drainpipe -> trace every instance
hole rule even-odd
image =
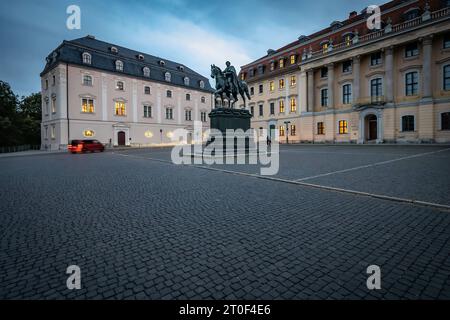
[[[66,63],[66,108],[67,122],[68,128],[67,126],[68,140],[68,144],[70,144],[70,135],[69,110],[69,84],[68,71],[69,73],[68,67],[68,63]]]

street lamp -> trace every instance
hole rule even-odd
[[[286,127],[286,143],[287,145],[289,141],[288,140],[289,129],[288,126],[290,123],[290,121],[285,121],[284,123]]]

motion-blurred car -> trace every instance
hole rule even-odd
[[[77,152],[81,153],[89,151],[94,152],[98,151],[102,152],[106,149],[105,148],[103,144],[97,140],[72,140],[70,145],[68,145],[68,150],[73,154],[77,153]]]

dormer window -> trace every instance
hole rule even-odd
[[[275,70],[275,61],[272,60],[270,64],[270,70],[273,71]]]
[[[280,58],[282,59],[279,59],[279,66],[280,70],[282,68],[284,68],[284,58]]]
[[[205,86],[205,84],[203,80],[200,80],[199,85],[201,89],[202,87],[202,90]]]
[[[180,71],[184,71],[184,66],[178,66],[178,68]]]
[[[118,49],[117,48],[113,46],[114,47],[110,47],[110,51],[113,53],[118,53]]]
[[[165,61],[163,60],[161,60],[158,62],[160,66],[165,66]]]
[[[258,69],[258,73],[259,75],[263,75],[264,73],[264,65],[260,65],[256,68]]]
[[[189,77],[184,77],[184,85],[189,86],[190,82],[190,81]]]
[[[116,71],[121,71],[122,73],[123,69],[123,65],[124,66],[122,61],[118,60],[115,62],[116,67]]]
[[[84,64],[86,64],[90,65],[92,60],[91,54],[90,54],[86,52],[85,51],[82,55],[82,59]]]
[[[242,74],[241,72],[241,80],[244,81],[246,76],[247,75],[243,72]]]
[[[323,54],[328,53],[330,46],[330,42],[329,40],[325,40],[320,43],[320,44],[322,47],[322,52],[325,53]]]
[[[143,69],[143,73],[144,77],[150,77],[150,69],[148,67],[144,67]]]
[[[291,54],[290,57],[290,64],[292,65],[296,63],[296,56],[295,54]]]
[[[354,35],[352,32],[348,32],[343,35],[343,39],[346,46],[349,46],[353,43],[353,39]]]
[[[249,75],[250,77],[254,77],[255,73],[253,68],[252,68],[250,69],[249,70]]]
[[[343,23],[339,21],[335,21],[333,22],[332,22],[330,26],[332,29],[334,31],[342,27],[343,25]]]
[[[167,82],[171,82],[171,74],[168,72],[166,72],[165,75],[165,81]]]
[[[144,60],[144,56],[141,54],[140,53],[137,57],[139,61],[140,60],[143,61]]]
[[[416,7],[412,8],[411,8],[403,13],[404,20],[407,21],[412,20],[419,17],[420,11],[420,9]]]

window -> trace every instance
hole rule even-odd
[[[279,82],[279,89],[283,89],[285,85],[285,83],[284,79],[280,79]]]
[[[263,105],[259,105],[259,116],[261,116],[262,118],[263,114]]]
[[[49,103],[48,98],[46,98],[45,105],[45,115],[48,115],[49,113]]]
[[[254,95],[254,87],[251,87],[250,90],[250,94],[253,95]]]
[[[52,77],[52,85],[53,87],[56,83],[56,78],[54,74]]]
[[[202,79],[199,83],[200,88],[203,88],[201,89],[205,88],[205,83]]]
[[[444,34],[443,44],[443,48],[445,49],[449,49],[450,47],[450,34],[446,34],[445,36]]]
[[[118,49],[115,47],[111,47],[110,50],[112,53],[118,53]]]
[[[412,115],[407,115],[402,117],[402,131],[405,132],[410,132],[415,130],[415,117]]]
[[[324,54],[328,52],[329,44],[330,43],[326,42],[322,44],[322,50]]]
[[[203,95],[201,98],[201,103],[206,103],[206,99]]]
[[[445,65],[443,69],[443,89],[446,91],[450,90],[450,65]]]
[[[184,85],[189,86],[190,82],[190,81],[189,77],[184,77]]]
[[[275,63],[273,60],[270,64],[270,70],[273,71],[275,70]]]
[[[123,66],[124,68],[123,62],[119,60],[118,59],[115,63],[117,72],[118,71],[122,71],[121,72],[123,71]]]
[[[410,72],[405,74],[405,92],[406,96],[414,96],[418,94],[418,72]]]
[[[445,113],[441,113],[441,130],[450,130],[450,112],[443,112]]]
[[[323,107],[327,107],[328,105],[328,89],[322,89],[321,92],[321,106]]]
[[[297,109],[296,100],[295,98],[291,98],[290,101],[290,112],[296,112]]]
[[[405,21],[412,20],[418,17],[419,15],[419,9],[417,8],[413,8],[404,13],[404,19]]]
[[[165,81],[167,82],[171,82],[171,74],[168,72],[166,72],[165,75]]]
[[[283,113],[285,112],[284,104],[284,100],[280,100],[279,103],[279,109],[280,111],[278,112]]]
[[[381,64],[381,52],[375,52],[377,53],[372,53],[371,56],[371,66],[376,66]]]
[[[52,114],[55,114],[56,112],[56,97],[52,97],[51,102],[52,100],[51,104]]]
[[[171,108],[166,108],[166,119],[171,120],[173,119],[173,109]]]
[[[149,95],[151,94],[151,88],[148,86],[144,86],[144,94]]]
[[[259,86],[259,93],[262,94],[263,92],[263,86],[261,83]]]
[[[152,107],[149,105],[144,105],[144,118],[151,118],[152,116]]]
[[[55,139],[56,137],[56,127],[57,126],[53,125],[51,127],[51,139]]]
[[[48,87],[48,81],[46,78],[45,83],[45,88],[47,91]]]
[[[126,116],[126,107],[125,102],[120,101],[116,101],[115,104],[115,115],[118,116]]]
[[[328,77],[328,69],[327,67],[323,67],[322,69],[321,67],[321,78],[325,78]]]
[[[284,68],[284,59],[280,59],[279,62],[279,68],[281,68],[279,69]]]
[[[343,104],[350,104],[352,99],[351,85],[349,84],[347,84],[343,86]]]
[[[347,134],[348,132],[348,122],[346,120],[342,120],[340,121],[339,122],[339,134]]]
[[[172,91],[171,90],[167,90],[166,93],[166,97],[168,98],[172,98]]]
[[[94,113],[94,100],[89,98],[83,98],[82,101],[81,112],[84,113]]]
[[[377,78],[372,80],[371,81],[371,94],[372,102],[379,101],[379,99],[382,95],[382,80],[381,78]]]
[[[352,72],[352,61],[345,61],[344,63],[343,61],[342,68],[342,72],[344,73],[348,73]]]
[[[200,115],[201,115],[201,120],[202,122],[206,122],[207,120],[206,119],[207,113],[203,111],[202,111]]]
[[[148,67],[144,67],[143,69],[143,73],[144,77],[150,77],[150,69]]]
[[[191,115],[192,115],[192,111],[190,109],[186,109],[185,112],[185,119],[186,121],[190,121],[192,120]]]
[[[325,133],[324,128],[325,130],[324,126],[324,122],[318,122],[317,125],[317,134],[320,135],[324,135]]]
[[[347,34],[344,38],[344,41],[346,46],[350,46],[352,44],[352,40],[353,36],[351,34]]]
[[[269,88],[272,93],[274,90],[274,83],[275,82],[271,81],[269,87]]]
[[[44,138],[47,139],[48,139],[48,126],[43,127],[45,128],[44,134]]]
[[[275,105],[272,101],[272,103],[270,103],[270,114],[273,115],[275,114]]]
[[[250,108],[250,112],[253,116],[254,114],[254,106],[251,106]]]
[[[116,84],[116,90],[123,91],[124,89],[124,83],[121,81],[117,81]]]
[[[137,56],[138,60],[144,61],[142,60],[144,60],[144,56],[142,54],[138,54]]]
[[[415,56],[419,55],[418,43],[412,43],[407,45],[406,44],[405,51],[405,56],[406,58]]]
[[[83,132],[83,136],[86,137],[94,137],[95,133],[93,130],[84,130]]]
[[[295,56],[294,54],[290,56],[290,61],[291,65],[296,63],[296,54]]]
[[[284,126],[280,126],[279,129],[279,135],[280,137],[284,137],[285,135],[285,130]]]
[[[186,95],[186,101],[190,101],[191,100],[191,96],[188,92]]]
[[[91,57],[92,56],[88,53],[86,52],[82,54],[82,59],[84,64],[88,64],[90,65],[92,60]]]
[[[86,86],[91,86],[93,85],[92,80],[92,76],[88,75],[83,75],[83,85]]]
[[[296,86],[296,76],[294,75],[290,77],[290,86],[292,87]]]
[[[291,136],[295,136],[296,134],[296,125],[292,125],[294,124],[290,125],[290,134]]]

